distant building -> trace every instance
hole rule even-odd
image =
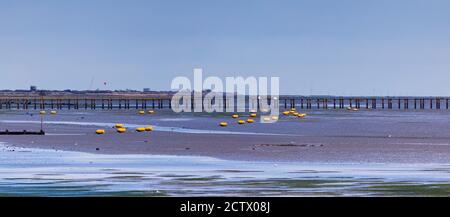
[[[150,92],[152,90],[149,88],[143,88],[143,92]]]
[[[30,86],[30,91],[33,92],[37,91],[37,86]]]

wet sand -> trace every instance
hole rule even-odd
[[[337,111],[321,111],[309,112],[308,118],[302,119],[282,116],[279,122],[272,124],[264,124],[258,123],[239,125],[229,115],[189,114],[180,115],[167,112],[158,112],[153,115],[140,116],[134,111],[96,112],[63,111],[54,116],[50,115],[45,116],[45,136],[0,136],[0,141],[19,147],[38,148],[106,154],[155,154],[204,156],[243,161],[277,161],[337,163],[450,163],[450,118],[446,112],[361,111],[357,112]],[[24,111],[0,113],[0,130],[38,130],[40,125],[36,110],[33,115]],[[118,135],[113,128],[104,126],[112,123],[123,123],[127,126],[148,125],[155,125],[155,132],[136,133],[133,128],[129,128],[127,133]],[[96,135],[94,131],[99,128],[106,128],[106,135]],[[229,123],[229,127],[219,127],[218,123],[225,120]],[[232,133],[245,133],[245,135]]]
[[[307,163],[248,161],[233,161],[207,157],[202,157],[163,155],[107,155],[44,149],[21,148],[0,144],[0,196],[445,196],[449,195],[450,168],[448,164],[377,164],[363,163],[353,164]]]

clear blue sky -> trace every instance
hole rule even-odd
[[[28,0],[0,0],[0,89],[28,88],[32,84],[48,89],[88,89],[93,78],[93,89],[141,89],[146,86],[155,89],[168,89],[174,76],[183,75],[192,76],[193,67],[203,67],[205,75],[226,76],[280,76],[281,93],[356,95],[450,95],[450,0],[312,0],[308,1],[220,0],[141,1],[85,0]]]

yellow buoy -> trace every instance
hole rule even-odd
[[[46,111],[40,111],[39,114],[41,115],[45,115],[46,113]]]
[[[105,132],[105,130],[103,129],[97,129],[95,132],[95,133],[101,135],[99,134],[104,134]]]
[[[53,115],[58,114],[56,113],[58,112],[54,111],[49,112]]]
[[[234,114],[233,113],[232,118],[238,118],[240,116],[236,114]]]
[[[253,123],[255,121],[252,119],[247,119],[248,124],[249,123]]]
[[[277,116],[272,116],[271,119],[274,120],[278,120],[280,118]]]
[[[256,117],[258,115],[256,113],[252,113],[251,112],[250,117]]]
[[[115,124],[115,128],[123,128],[125,126],[122,124]]]
[[[141,115],[144,115],[145,113],[145,111],[139,111],[140,116]]]
[[[297,116],[301,118],[307,117],[306,116],[306,114],[304,113],[299,113]]]
[[[239,119],[238,124],[245,124],[245,121],[244,120],[240,120]]]
[[[153,131],[153,127],[151,126],[147,126],[145,129],[145,131]]]
[[[154,110],[149,110],[148,113],[150,114],[154,114]]]
[[[298,112],[294,112],[293,114],[294,116],[298,116],[300,114]]]
[[[144,132],[145,130],[145,128],[143,127],[140,127],[136,128],[136,131],[139,132]]]
[[[220,122],[219,125],[223,127],[227,126],[227,122]]]
[[[283,114],[285,115],[289,115],[290,112],[288,111],[284,111]]]
[[[126,132],[126,128],[125,128],[121,127],[123,128],[118,128],[117,131],[119,133],[125,133]]]

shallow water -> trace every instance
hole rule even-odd
[[[221,130],[210,130],[194,129],[177,127],[173,126],[169,127],[152,125],[154,131],[171,132],[181,133],[200,134],[224,134],[247,135],[290,135],[288,134],[280,134],[266,133],[244,132],[229,131]],[[74,121],[46,121],[45,124],[64,125],[72,125],[87,126],[106,127],[111,128],[115,126],[115,123],[96,122]],[[13,120],[0,120],[0,123],[17,123],[36,124],[40,124],[40,121],[35,121]],[[124,126],[133,128],[144,127],[149,126],[147,125],[137,124],[125,123]]]
[[[0,147],[0,195],[21,196],[224,196],[351,196],[389,196],[393,195],[414,196],[450,196],[450,165],[426,164],[363,164],[287,163],[229,161],[206,157],[143,155],[106,155],[13,147],[3,144]]]

